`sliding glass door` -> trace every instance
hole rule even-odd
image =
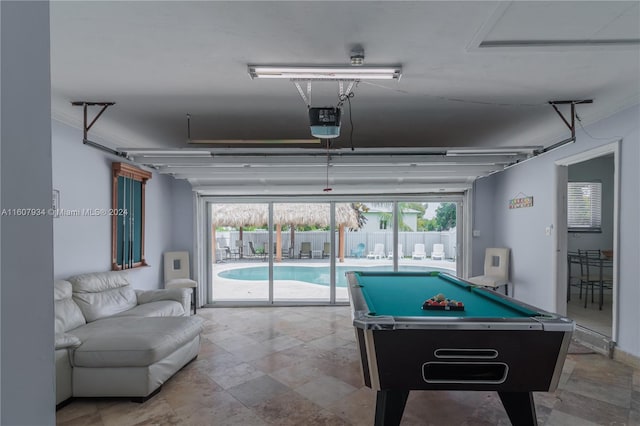
[[[331,238],[330,203],[273,203],[274,217],[273,233],[274,237],[273,276],[273,302],[316,302],[329,303],[331,299],[331,287],[330,272],[332,252]]]
[[[269,271],[265,249],[269,234],[267,226],[269,215],[269,205],[265,203],[209,203],[211,238],[211,273],[212,281],[211,294],[214,301],[251,302],[266,302],[270,301]]]
[[[286,201],[264,202],[242,202],[212,201],[208,203],[210,238],[210,271],[209,302],[228,304],[280,304],[303,303],[328,304],[349,302],[344,272],[357,270],[398,271],[443,271],[457,274],[460,248],[459,222],[462,196],[457,197],[423,198],[397,200],[365,199],[297,203]]]

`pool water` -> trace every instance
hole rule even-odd
[[[306,266],[274,266],[274,281],[285,280],[299,281],[328,286],[330,285],[330,270],[329,266],[318,267]],[[250,267],[233,269],[220,272],[218,276],[223,278],[247,281],[268,281],[269,277],[269,270],[268,266],[259,266],[257,267]],[[347,283],[346,281],[345,272],[356,270],[365,270],[370,268],[359,266],[336,266],[336,287],[346,287]],[[400,268],[404,272],[427,272],[432,271],[453,272],[442,268],[409,266]],[[379,271],[393,271],[393,265],[381,266],[371,267],[372,270]]]

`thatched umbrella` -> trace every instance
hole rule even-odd
[[[239,228],[239,240],[243,240],[243,227],[248,226],[264,226],[268,224],[268,206],[265,204],[252,203],[254,204],[239,204],[213,204],[212,222],[213,246],[214,254],[217,249],[217,244],[215,236],[215,229],[219,226],[230,226]],[[239,257],[243,258],[242,246],[238,246],[239,253]]]
[[[276,260],[281,261],[281,225],[292,225],[292,238],[295,225],[307,225],[326,226],[330,225],[330,205],[326,203],[275,203],[274,208],[273,221],[277,228],[276,249]],[[215,226],[232,226],[240,228],[240,239],[242,239],[242,226],[264,226],[268,224],[268,205],[259,203],[251,204],[230,204],[213,204],[213,210],[212,225],[215,233]],[[344,261],[344,230],[346,226],[353,228],[358,228],[358,214],[349,203],[337,203],[336,208],[335,221],[339,228],[339,246],[340,262]]]

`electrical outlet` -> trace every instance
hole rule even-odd
[[[472,236],[475,237],[480,237],[480,230],[473,230],[472,232]]]

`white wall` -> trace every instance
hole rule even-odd
[[[493,244],[512,248],[512,280],[515,284],[515,297],[540,308],[553,311],[556,306],[555,272],[556,252],[554,233],[550,236],[545,236],[545,228],[555,224],[555,198],[556,160],[610,143],[622,137],[620,156],[620,191],[619,246],[617,250],[619,263],[619,329],[617,343],[621,350],[640,357],[640,310],[636,308],[640,303],[640,288],[637,277],[640,273],[640,229],[639,225],[640,209],[640,136],[638,126],[640,114],[640,107],[636,105],[586,128],[588,133],[598,139],[594,139],[578,129],[576,142],[477,182],[476,202],[480,193],[486,194],[486,199],[492,199],[495,209],[474,208],[475,224],[493,223],[494,233]],[[507,209],[507,201],[521,192],[534,197],[534,207],[511,210]],[[473,251],[476,256],[480,243],[475,238]]]
[[[111,195],[112,191],[111,162],[126,160],[103,152],[82,143],[82,131],[54,120],[52,124],[53,164],[53,187],[60,191],[60,208],[64,210],[87,209],[111,209]],[[62,216],[53,220],[54,238],[54,277],[63,279],[75,274],[111,270],[111,218],[107,216]],[[171,242],[173,234],[172,178],[154,173],[146,185],[145,258],[150,266],[131,270],[130,274],[134,287],[142,289],[161,288],[163,280],[162,265],[162,252],[174,249]],[[77,114],[82,114],[80,107]]]
[[[495,179],[495,175],[491,175],[474,182],[472,201],[473,207],[472,231],[477,231],[478,236],[472,237],[472,245],[470,254],[472,257],[472,263],[470,276],[482,275],[484,266],[484,250],[488,247],[495,247],[494,236],[494,194],[493,187]]]
[[[0,220],[1,243],[0,256],[0,344],[1,348],[0,371],[0,425],[55,425],[53,298],[53,251],[52,218],[48,216],[3,216]],[[22,208],[47,209],[51,202],[51,159],[49,31],[49,2],[13,2],[1,1],[0,6],[0,84],[1,88],[0,185],[0,207],[5,210]]]
[[[172,179],[172,183],[171,187],[172,193],[172,239],[172,250],[181,251],[189,251],[191,262],[191,276],[194,277],[194,255],[193,251],[194,239],[194,197],[191,186],[186,180],[178,180]]]

